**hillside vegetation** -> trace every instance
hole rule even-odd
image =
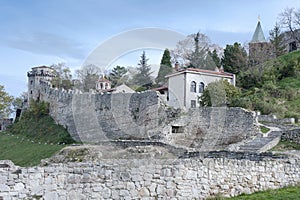
[[[253,110],[261,111],[264,114],[274,114],[280,117],[294,117],[299,120],[300,116],[300,51],[296,51],[291,53],[286,54],[275,59],[253,67],[249,67],[248,71],[242,72],[238,75],[238,86],[242,89],[239,97],[232,102],[231,106],[238,106]]]
[[[30,109],[25,111],[22,116],[20,120],[15,123],[4,132],[0,133],[0,160],[7,159],[12,160],[16,165],[25,166],[31,166],[39,164],[40,160],[49,157],[67,145],[75,142],[71,137],[67,131],[61,126],[56,124],[52,118],[48,114],[49,110],[48,108],[48,104],[44,102],[37,103],[32,101]]]

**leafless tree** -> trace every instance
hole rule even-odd
[[[215,44],[212,44],[210,40],[206,35],[199,32],[196,34],[192,34],[187,36],[186,39],[179,41],[174,49],[170,51],[172,59],[171,58],[172,63],[178,62],[182,65],[192,65],[196,67],[204,67],[205,64],[207,64],[206,59],[209,51],[217,50],[218,54],[222,54],[222,48]]]
[[[300,34],[297,34],[297,30],[299,30],[300,28],[300,9],[299,7],[296,11],[295,8],[287,8],[279,15],[280,21],[283,27],[287,29],[287,30],[291,32],[291,34],[292,38],[296,40],[298,42],[300,42]]]
[[[101,69],[95,65],[91,64],[86,66],[85,66],[75,72],[78,79],[82,82],[83,86],[83,90],[85,91],[89,91],[91,89],[95,89],[96,85],[96,81],[98,80],[100,75],[101,75]]]

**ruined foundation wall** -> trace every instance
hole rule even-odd
[[[0,198],[9,199],[17,199],[37,197],[42,197],[47,200],[50,199],[132,199],[146,197],[153,200],[158,198],[167,199],[202,199],[219,194],[227,196],[232,196],[244,193],[251,193],[260,190],[279,188],[289,185],[294,185],[300,183],[300,163],[299,159],[275,159],[256,161],[222,158],[189,158],[172,161],[164,160],[102,160],[97,163],[78,163],[54,164],[44,167],[37,167],[13,169],[11,168],[0,168]]]

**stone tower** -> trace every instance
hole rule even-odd
[[[50,82],[55,76],[55,71],[53,68],[45,66],[40,66],[38,67],[34,67],[27,73],[28,79],[28,100],[32,99],[37,100],[41,99],[40,98],[40,85],[41,81],[42,81]]]
[[[253,66],[264,62],[270,58],[271,57],[270,46],[268,42],[266,40],[261,26],[260,19],[261,18],[258,18],[258,22],[254,33],[252,37],[252,39],[249,43],[249,56],[250,64]]]

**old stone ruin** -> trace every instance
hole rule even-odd
[[[35,91],[40,101],[50,102],[50,114],[57,123],[67,128],[72,137],[78,141],[82,141],[84,145],[67,147],[51,158],[42,161],[39,166],[26,168],[16,166],[9,161],[0,161],[0,199],[204,199],[215,196],[233,196],[243,193],[250,193],[261,190],[272,189],[299,184],[300,180],[300,161],[298,152],[291,152],[284,154],[267,152],[283,138],[299,142],[299,129],[287,130],[273,126],[268,133],[264,134],[260,132],[256,113],[239,108],[216,107],[191,109],[186,112],[168,107],[158,92],[149,91],[140,93],[96,94],[77,91],[66,91],[52,87],[48,82],[41,81]]]

